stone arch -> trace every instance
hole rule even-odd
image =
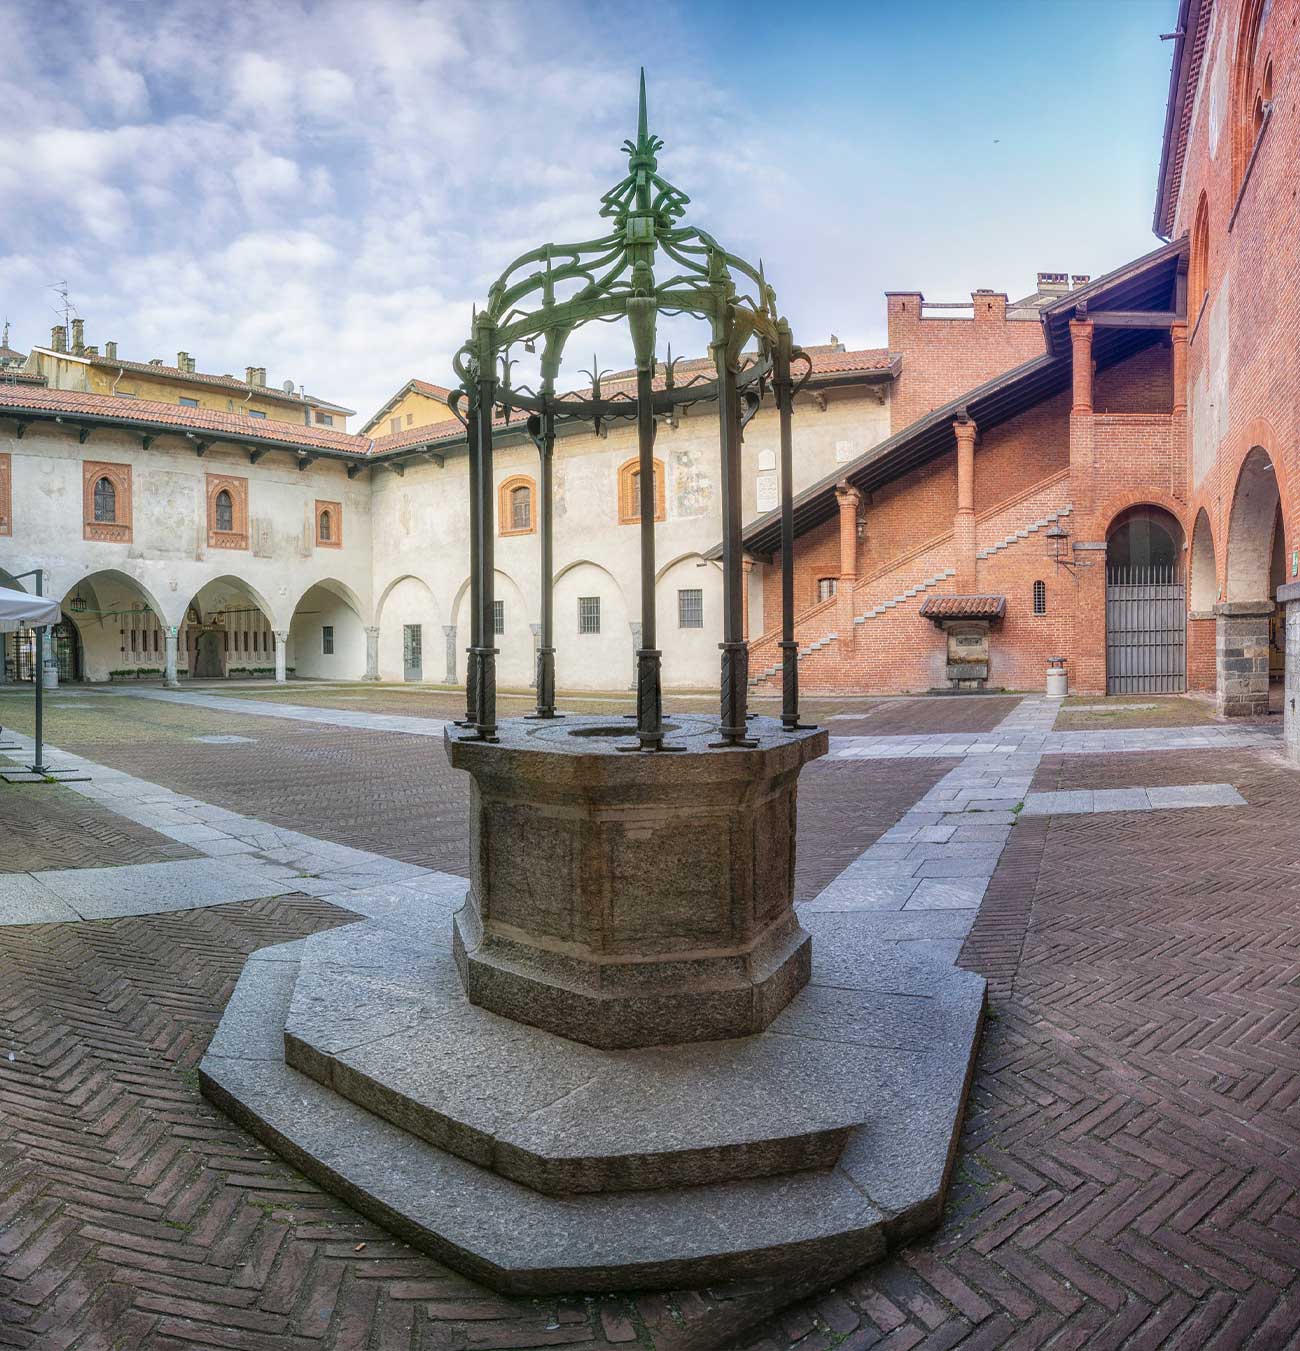
[[[1240,192],[1265,118],[1265,108],[1273,96],[1272,54],[1268,46],[1266,29],[1270,6],[1269,0],[1242,0],[1233,67],[1231,104],[1232,142],[1232,189],[1234,196]]]
[[[1275,524],[1280,509],[1281,499],[1274,460],[1263,446],[1255,445],[1248,452],[1240,465],[1229,515],[1226,560],[1226,601],[1231,602],[1260,601],[1270,598],[1269,582]]]
[[[288,630],[286,662],[299,677],[342,680],[362,679],[366,669],[366,635],[363,619],[364,609],[355,592],[336,578],[322,578],[308,586],[295,603]]]
[[[634,642],[628,605],[622,586],[607,568],[587,558],[572,561],[556,573],[554,589],[556,680],[560,688],[628,689],[634,672]],[[599,598],[600,625],[598,633],[579,633],[580,598]]]
[[[441,681],[445,673],[446,642],[440,607],[431,586],[420,577],[407,573],[394,578],[384,587],[376,606],[375,626],[378,630],[378,675],[382,680]],[[408,636],[408,629],[417,630]]]
[[[230,573],[204,581],[187,603],[179,622],[178,668],[197,678],[216,678],[253,671],[270,674],[275,668],[276,612],[264,595],[242,578]]]
[[[1219,590],[1215,547],[1211,525],[1207,511],[1203,507],[1198,513],[1194,524],[1190,554],[1189,581],[1189,605],[1192,612],[1204,614],[1209,612],[1217,602]]]
[[[79,653],[60,653],[60,677],[98,681],[110,679],[114,673],[163,672],[166,664],[166,624],[164,608],[148,587],[129,573],[116,569],[103,569],[85,575],[62,591],[63,624],[74,631]],[[79,669],[75,673],[67,668],[74,659]]]
[[[1105,600],[1107,693],[1116,695],[1182,693],[1186,687],[1187,612],[1184,532],[1179,516],[1162,506],[1140,501],[1125,508],[1110,521],[1107,530]]]
[[[504,633],[491,635],[498,654],[496,663],[498,684],[522,689],[528,687],[535,675],[534,638],[531,625],[537,620],[535,608],[529,605],[522,590],[510,573],[494,568],[494,599],[501,603],[505,629]],[[469,647],[472,624],[470,608],[470,579],[466,578],[456,591],[451,612],[455,631],[458,671],[463,679],[465,649]]]

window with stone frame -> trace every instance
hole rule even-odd
[[[83,464],[83,535],[86,540],[97,542],[130,543],[132,538],[132,512],[131,465],[86,460]]]
[[[326,548],[341,548],[343,540],[341,502],[318,500],[314,503],[315,537],[317,547]]]
[[[245,477],[219,473],[208,473],[206,480],[208,547],[218,549],[245,550],[249,544],[248,517],[248,481]]]
[[[498,533],[504,536],[532,533],[535,529],[534,509],[535,495],[535,484],[533,479],[527,475],[517,474],[509,477],[502,482],[498,491]]]
[[[619,499],[619,524],[635,524],[640,522],[640,457],[633,457],[620,466],[618,487]],[[665,501],[665,474],[663,461],[655,457],[654,462],[654,483],[655,521],[661,521],[666,518]]]

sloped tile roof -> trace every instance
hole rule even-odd
[[[985,619],[999,618],[1004,614],[1006,605],[1005,596],[982,594],[978,595],[936,595],[928,597],[923,603],[919,612],[923,617],[931,619],[943,618],[952,619],[960,618]]]

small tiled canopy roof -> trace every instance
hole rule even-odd
[[[1007,605],[1003,595],[943,595],[929,596],[920,607],[920,615],[932,620],[949,619],[994,619],[1003,617]]]

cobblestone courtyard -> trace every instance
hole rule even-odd
[[[443,759],[438,721],[459,711],[454,695],[302,686],[286,690],[194,690],[183,700],[70,689],[50,701],[49,742],[106,769],[100,784],[0,790],[0,1052],[0,1345],[47,1348],[440,1348],[605,1346],[803,1348],[1226,1347],[1300,1346],[1300,857],[1286,824],[1298,774],[1280,759],[1275,724],[1216,724],[1195,700],[1113,715],[1007,699],[845,701],[809,710],[830,722],[832,753],[802,777],[797,898],[824,912],[837,909],[837,879],[924,851],[913,893],[952,886],[950,928],[923,940],[989,978],[990,1012],[944,1222],[931,1239],[777,1314],[798,1292],[757,1285],[615,1298],[502,1299],[395,1241],[295,1174],[198,1096],[195,1069],[251,951],[351,920],[377,883],[466,870],[465,788]],[[205,867],[224,858],[254,858],[280,894],[144,915],[105,899],[102,919],[24,924],[33,887],[54,906],[68,870]],[[30,733],[28,695],[0,694],[0,723]]]

